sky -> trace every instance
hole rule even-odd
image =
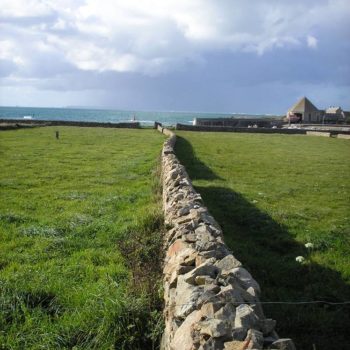
[[[150,110],[283,114],[300,97],[307,96],[319,109],[337,105],[350,111],[350,0],[132,0],[0,0],[0,106],[89,106],[121,109]]]

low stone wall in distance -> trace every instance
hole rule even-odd
[[[38,127],[35,125],[28,125],[20,123],[1,123],[0,121],[0,131],[11,130],[16,130],[24,128],[31,128]]]
[[[316,136],[329,137],[331,136],[330,132],[320,132],[312,131],[308,131],[305,133],[309,136]]]
[[[225,127],[219,126],[200,126],[180,124],[178,123],[176,126],[176,130],[198,131],[217,132],[230,132],[253,133],[259,133],[282,134],[306,134],[306,130],[300,129],[283,129],[279,128],[275,129],[271,128],[255,128],[235,127],[223,126]]]
[[[163,271],[165,308],[164,307],[165,328],[161,346],[162,350],[222,349],[231,350],[258,349],[276,349],[295,350],[292,339],[280,339],[275,331],[276,321],[265,317],[259,299],[260,287],[250,274],[234,256],[225,245],[221,228],[205,207],[201,197],[194,189],[185,169],[180,163],[174,152],[176,137],[171,131],[158,126],[158,130],[169,136],[164,144],[162,154],[162,175],[165,222],[168,228],[165,239],[165,248],[166,252]]]
[[[218,132],[226,132],[249,133],[256,133],[275,134],[300,135],[304,135],[310,132],[314,133],[317,132],[321,132],[323,133],[328,132],[330,136],[334,136],[340,134],[345,134],[350,135],[350,131],[344,131],[340,126],[338,130],[334,129],[330,130],[326,130],[322,129],[311,131],[305,128],[295,128],[291,129],[283,128],[248,128],[244,127],[214,126],[207,126],[187,125],[178,123],[176,126],[176,130],[193,131]]]
[[[339,134],[338,133],[337,138],[346,139],[350,139],[350,135],[344,134]]]
[[[27,125],[36,126],[67,126],[90,127],[94,127],[117,128],[140,128],[140,122],[132,122],[110,123],[95,122],[73,121],[69,121],[37,120],[35,119],[27,120],[3,119],[0,119],[0,123],[13,124]]]

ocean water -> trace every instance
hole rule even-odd
[[[143,111],[121,110],[96,109],[80,108],[48,108],[26,107],[0,107],[0,118],[9,119],[17,119],[21,120],[25,116],[30,116],[34,119],[41,120],[52,120],[104,122],[110,122],[115,123],[129,121],[134,119],[144,125],[152,125],[157,121],[168,126],[178,123],[187,124],[192,124],[194,118],[200,118],[239,117],[267,117],[264,115],[235,114],[190,112],[160,111]]]

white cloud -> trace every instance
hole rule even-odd
[[[67,29],[67,25],[66,21],[61,18],[57,18],[59,19],[53,24],[52,29],[60,30],[64,30]]]
[[[316,49],[318,44],[318,40],[313,36],[309,35],[307,37],[307,45],[309,48]]]
[[[14,42],[10,40],[0,40],[0,59],[5,60],[11,61],[16,64],[19,65],[23,65],[24,61],[21,56],[19,50],[16,46],[15,42]]]
[[[50,7],[46,2],[37,0],[1,0],[0,17],[37,17],[50,15],[52,13],[52,9]]]
[[[336,23],[350,15],[350,7],[345,0],[324,1],[320,0],[296,0],[292,2],[272,0],[248,0],[243,2],[238,0],[149,0],[145,1],[131,0],[2,0],[1,18],[6,19],[0,29],[4,29],[3,40],[10,41],[14,44],[6,47],[6,57],[16,62],[27,62],[33,60],[47,52],[55,52],[60,59],[64,58],[70,64],[81,70],[96,71],[138,72],[151,75],[176,69],[190,62],[203,62],[205,54],[218,51],[251,52],[261,55],[277,48],[294,49],[306,44],[310,49],[319,46],[317,37],[307,34],[312,32],[317,34],[317,28],[328,23]],[[33,18],[37,21],[29,23],[23,22],[24,18]],[[7,33],[11,38],[4,38]]]

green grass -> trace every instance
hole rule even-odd
[[[176,146],[176,152],[181,162],[185,165],[196,188],[202,195],[206,204],[223,229],[226,242],[235,254],[252,273],[262,287],[262,301],[297,301],[320,300],[341,302],[350,300],[350,141],[332,138],[300,136],[222,133],[176,132],[179,136]],[[350,305],[335,306],[321,304],[317,305],[263,305],[266,315],[278,321],[277,332],[283,337],[293,337],[298,349],[345,349],[349,348]],[[306,258],[305,264],[296,263],[295,258],[300,255]],[[304,245],[308,242],[314,243],[314,249],[308,250]]]
[[[161,332],[160,260],[162,219],[157,169],[163,137],[154,130],[140,130],[62,127],[58,128],[46,127],[26,130],[0,132],[0,240],[1,244],[0,267],[0,349],[157,349]],[[55,129],[60,129],[60,140],[55,139]]]

